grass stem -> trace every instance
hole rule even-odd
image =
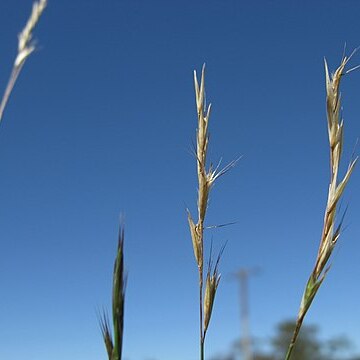
[[[204,360],[204,342],[203,323],[203,269],[199,267],[199,309],[200,337],[200,360]]]

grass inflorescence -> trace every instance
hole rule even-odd
[[[328,131],[330,150],[330,181],[327,202],[325,211],[323,228],[318,251],[314,267],[307,282],[302,298],[292,339],[289,346],[285,359],[289,360],[297,339],[304,319],[316,295],[330,268],[329,260],[339,238],[341,231],[344,216],[336,226],[336,217],[339,201],[348,182],[358,159],[358,158],[353,159],[349,164],[346,173],[340,181],[338,178],[339,169],[343,146],[343,133],[344,124],[341,115],[341,106],[340,83],[343,76],[356,68],[345,70],[347,64],[351,57],[343,56],[341,63],[334,73],[330,75],[326,59],[325,63],[326,91],[326,104]]]
[[[114,264],[112,295],[112,311],[113,335],[112,334],[109,318],[106,312],[104,310],[100,318],[100,326],[105,346],[109,360],[121,360],[122,356],[123,337],[124,327],[124,315],[125,299],[126,277],[124,269],[124,226],[120,224],[117,252]]]
[[[196,71],[194,71],[194,81],[196,102],[198,125],[196,135],[196,147],[195,154],[197,166],[198,188],[198,197],[197,201],[198,213],[198,218],[196,224],[194,221],[189,210],[187,210],[188,216],[188,220],[196,263],[198,268],[199,292],[200,356],[200,360],[204,360],[204,347],[205,339],[211,316],[216,293],[220,280],[220,275],[218,272],[218,266],[223,249],[221,250],[213,270],[211,268],[211,253],[205,284],[205,295],[203,294],[204,290],[204,225],[210,192],[212,187],[217,179],[231,169],[236,164],[237,160],[233,161],[219,171],[220,164],[214,168],[211,164],[208,168],[206,167],[209,138],[208,126],[210,117],[211,105],[206,106],[205,91],[205,64],[202,69],[200,86],[198,82]]]

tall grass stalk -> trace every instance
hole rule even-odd
[[[196,71],[194,71],[194,79],[198,124],[196,136],[196,148],[195,152],[197,165],[198,187],[198,198],[197,202],[198,210],[198,221],[195,223],[188,209],[188,220],[192,241],[195,258],[198,268],[199,296],[200,360],[204,360],[204,343],[212,312],[215,297],[220,278],[218,271],[218,267],[223,248],[220,252],[213,270],[211,255],[209,261],[205,284],[205,295],[204,292],[204,223],[208,204],[209,194],[215,180],[224,174],[235,165],[236,161],[233,161],[221,170],[219,170],[219,165],[215,168],[211,165],[207,170],[206,165],[206,160],[209,140],[208,125],[210,116],[211,104],[206,107],[205,92],[205,65],[203,65],[200,84],[198,83]]]
[[[14,86],[24,64],[26,60],[30,55],[36,48],[35,44],[33,40],[33,35],[32,33],[35,27],[38,22],[40,17],[44,10],[47,5],[47,0],[40,0],[34,3],[32,8],[32,12],[24,28],[21,32],[18,37],[18,50],[17,55],[14,61],[12,70],[2,99],[0,105],[0,124],[3,117],[4,110],[8,101]]]
[[[327,203],[324,218],[324,223],[315,265],[306,285],[301,302],[293,335],[285,359],[289,360],[298,337],[304,318],[329,270],[330,269],[329,260],[339,238],[343,220],[343,216],[337,225],[335,225],[336,214],[339,201],[348,182],[357,161],[357,157],[349,163],[347,171],[341,181],[338,180],[338,174],[343,145],[343,121],[341,117],[341,106],[340,83],[342,76],[350,72],[358,67],[345,71],[345,68],[352,55],[349,57],[344,56],[340,65],[333,74],[329,75],[328,66],[325,59],[326,95],[326,103],[328,130],[330,149],[330,182]]]
[[[124,325],[125,287],[126,289],[126,277],[124,271],[124,226],[120,224],[117,253],[114,265],[112,296],[112,315],[114,336],[112,336],[109,318],[104,310],[100,319],[100,326],[105,346],[109,360],[122,360],[123,333]]]

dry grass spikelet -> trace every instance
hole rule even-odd
[[[221,278],[221,274],[219,274],[218,269],[220,259],[225,248],[225,244],[221,249],[218,256],[213,270],[212,267],[212,247],[211,247],[206,279],[205,289],[204,306],[204,334],[206,334],[210,320],[216,293]]]

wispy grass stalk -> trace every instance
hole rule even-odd
[[[0,105],[0,124],[3,117],[4,110],[8,101],[14,86],[24,64],[26,60],[30,55],[36,48],[32,33],[35,27],[38,22],[40,17],[44,10],[47,5],[47,0],[40,0],[33,4],[32,12],[24,28],[21,32],[18,37],[18,50],[17,55],[15,59],[9,80],[2,99]]]
[[[213,271],[212,272],[210,260],[205,285],[205,300],[203,295],[204,277],[204,224],[210,191],[216,179],[223,175],[235,165],[236,161],[233,161],[220,171],[218,165],[215,169],[211,164],[207,170],[206,165],[206,160],[209,140],[208,127],[211,105],[206,106],[205,97],[205,65],[203,65],[200,84],[198,83],[196,71],[194,71],[194,80],[198,122],[196,138],[196,154],[198,185],[198,198],[197,202],[198,208],[198,219],[196,225],[188,209],[188,219],[196,262],[198,267],[199,290],[200,346],[200,360],[204,360],[204,347],[205,339],[210,320],[215,297],[220,278],[218,271],[219,262],[222,250],[220,253]]]
[[[330,182],[327,203],[324,218],[324,223],[315,265],[306,285],[302,298],[293,335],[285,359],[289,360],[299,334],[304,318],[312,303],[330,268],[329,260],[340,235],[343,220],[343,216],[338,225],[335,226],[336,214],[339,201],[348,182],[358,158],[353,159],[349,164],[347,171],[341,181],[338,180],[338,175],[343,146],[343,121],[341,117],[341,106],[340,83],[342,76],[354,70],[355,68],[345,71],[345,68],[352,55],[349,57],[344,56],[340,65],[333,74],[329,75],[328,66],[325,59],[326,93],[326,103],[328,130],[330,149]]]
[[[124,325],[124,312],[125,298],[126,278],[124,270],[124,227],[120,224],[117,254],[114,265],[112,296],[112,315],[114,336],[112,336],[109,319],[105,311],[104,310],[102,316],[100,319],[100,326],[102,333],[109,360],[121,360],[122,356],[123,335]]]

